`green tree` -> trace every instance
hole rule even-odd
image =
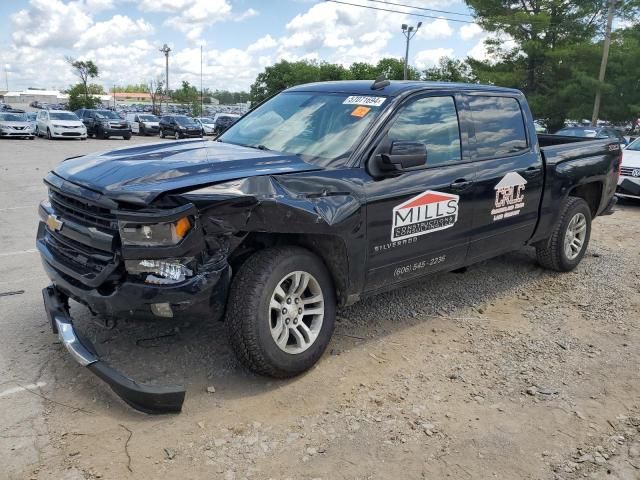
[[[101,85],[95,84],[83,85],[82,83],[78,83],[67,90],[66,92],[69,96],[69,102],[68,100],[69,109],[73,111],[83,108],[94,108],[101,103],[100,99],[94,95],[104,95],[105,91]]]
[[[183,81],[180,89],[174,90],[171,94],[173,100],[183,106],[191,109],[191,114],[198,117],[201,113],[200,97],[198,89],[187,81]]]
[[[89,80],[98,77],[99,73],[98,68],[91,60],[83,61],[75,59],[71,57],[66,57],[67,63],[73,68],[74,74],[80,78],[81,84],[83,87],[85,98],[85,104],[90,102]]]
[[[447,57],[441,57],[436,65],[426,69],[423,73],[422,79],[432,81],[456,82],[471,83],[476,83],[477,81],[470,66],[466,61]]]

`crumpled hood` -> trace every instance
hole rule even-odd
[[[305,162],[296,156],[213,141],[187,140],[170,143],[158,143],[93,154],[67,160],[54,169],[53,173],[66,180],[101,193],[111,199],[141,205],[147,205],[160,195],[169,191],[195,188],[224,181],[255,176],[280,174],[318,170],[322,168]]]

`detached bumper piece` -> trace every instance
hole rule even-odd
[[[140,384],[122,374],[98,357],[92,344],[87,340],[80,337],[74,328],[68,307],[68,298],[52,285],[42,290],[45,309],[53,330],[74,359],[81,365],[86,367],[99,378],[108,384],[117,395],[134,409],[151,414],[171,413],[180,412],[184,401],[185,389],[181,386],[153,386]]]

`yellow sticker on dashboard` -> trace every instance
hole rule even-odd
[[[371,109],[372,108],[361,106],[357,106],[351,113],[352,116],[359,117],[364,117]]]

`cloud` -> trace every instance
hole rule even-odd
[[[242,13],[233,19],[238,22],[239,22],[252,17],[259,15],[259,12],[252,8],[249,8]]]
[[[247,50],[250,52],[254,52],[259,51],[270,49],[276,47],[278,43],[271,35],[267,34],[257,40],[249,46]]]
[[[447,20],[439,18],[432,22],[424,23],[418,31],[417,36],[419,38],[430,40],[440,38],[446,38],[452,36],[453,31]]]
[[[469,40],[481,34],[482,34],[483,30],[480,26],[474,23],[475,24],[467,24],[460,27],[459,31],[459,35],[461,39],[465,40]]]
[[[415,64],[418,68],[422,69],[430,67],[436,64],[441,57],[452,57],[455,51],[451,48],[437,48],[435,49],[430,49],[419,51],[415,56]]]
[[[93,22],[90,16],[83,10],[84,4],[75,2],[66,4],[58,0],[31,0],[29,8],[21,10],[10,16],[13,26],[12,39],[17,46],[44,47],[59,47],[66,48],[71,47]]]
[[[134,20],[126,16],[116,15],[109,20],[96,23],[88,29],[81,35],[79,40],[74,44],[74,48],[83,48],[97,44],[102,45],[106,43],[111,43],[125,38],[138,37],[154,33],[154,27],[142,19]]]

